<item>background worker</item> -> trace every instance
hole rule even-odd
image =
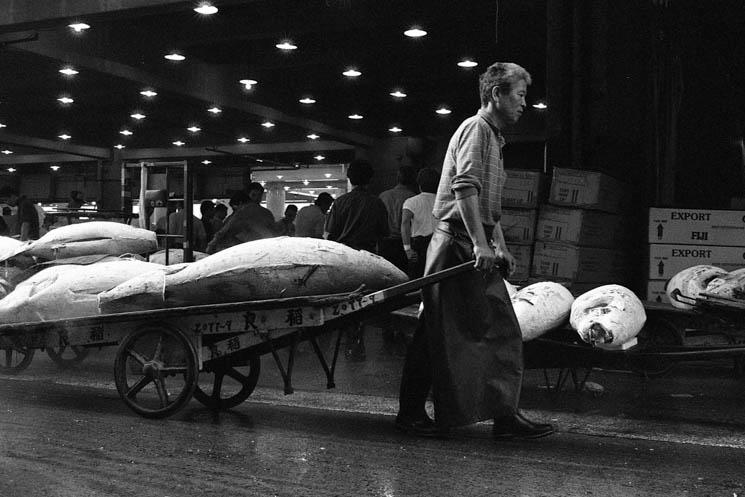
[[[389,228],[389,234],[380,241],[380,255],[403,271],[407,272],[408,262],[403,246],[401,231],[402,207],[405,200],[416,195],[418,191],[416,183],[416,170],[411,166],[401,166],[398,171],[397,183],[394,187],[382,192],[379,196],[386,208]]]
[[[298,212],[295,221],[295,236],[304,237],[323,238],[326,215],[334,200],[332,196],[327,192],[323,192],[318,195],[313,204],[301,208]]]
[[[17,207],[17,220],[18,234],[21,241],[38,239],[40,234],[40,218],[36,208],[35,204],[24,195],[19,195],[18,190],[11,186],[7,185],[0,188],[0,200],[13,207]]]
[[[405,200],[402,207],[401,234],[403,246],[408,262],[408,276],[413,279],[423,276],[427,248],[433,233],[435,219],[432,213],[440,175],[438,171],[432,168],[422,168],[417,175],[417,185],[422,192]]]
[[[259,182],[254,182],[249,185],[247,193],[243,195],[235,195],[231,200],[231,205],[235,210],[225,221],[221,229],[217,231],[207,247],[206,252],[211,254],[241,243],[275,236],[275,221],[272,212],[260,205],[264,192],[264,188]]]

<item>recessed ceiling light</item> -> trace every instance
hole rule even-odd
[[[174,145],[180,147],[186,144],[185,143],[179,140],[178,140],[171,143]]]
[[[208,165],[212,163],[212,161],[208,160],[204,160],[200,162],[203,163],[201,164]]]
[[[60,166],[56,165],[52,165],[51,167],[50,165],[50,169],[53,169],[51,170],[56,171],[60,169]]]
[[[60,102],[64,104],[69,104],[74,102],[74,99],[65,96],[57,99]]]
[[[456,64],[460,67],[467,68],[477,67],[478,63],[469,59],[465,59],[461,61]]]
[[[250,139],[249,139],[245,137],[240,137],[236,140],[239,142],[244,143],[250,142]]]
[[[119,132],[119,133],[125,136],[129,136],[133,134],[133,132],[129,130],[125,129],[124,129]]]
[[[289,186],[285,186],[283,187],[285,191],[287,191],[291,188]]]
[[[58,135],[58,137],[63,140],[68,140],[72,138],[71,135],[65,134]]]
[[[3,128],[7,127],[8,126],[2,123],[0,123],[0,129]]]
[[[72,30],[79,33],[90,28],[88,24],[80,22],[76,23],[75,23],[68,25]]]
[[[435,111],[437,114],[444,115],[450,114],[452,111],[449,109],[445,107],[440,107]]]
[[[269,121],[265,121],[260,125],[266,128],[271,128],[275,126],[275,125],[273,122]]]
[[[167,60],[174,61],[181,61],[185,60],[185,56],[181,54],[177,53],[171,53],[164,56]]]
[[[305,186],[309,185],[309,180],[305,179],[302,181]]]
[[[203,15],[212,15],[218,12],[218,8],[214,6],[208,2],[203,2],[197,7],[193,9],[196,12]]]
[[[221,113],[223,111],[218,107],[215,106],[210,108],[209,107],[208,112],[209,112],[216,115],[217,114]]]
[[[201,128],[197,126],[191,126],[187,128],[187,130],[193,133],[195,133],[201,131]]]
[[[363,116],[355,113],[356,114],[349,115],[348,118],[354,120],[358,120],[363,119]]]
[[[325,189],[326,188],[327,189],[331,189],[335,188],[331,185],[326,185]]]
[[[314,133],[310,133],[312,134],[308,134],[307,137],[308,138],[312,140],[316,140],[321,137],[320,136]]]
[[[12,173],[13,172],[17,171],[16,170],[15,168],[8,168],[7,171]]]
[[[361,76],[361,72],[353,68],[349,68],[342,73],[344,76],[351,77],[356,77]]]
[[[283,177],[283,175],[278,175],[276,176],[278,179],[282,179]]]
[[[70,76],[78,74],[80,72],[70,67],[66,67],[64,68],[59,70],[59,72],[65,75]]]
[[[402,91],[397,90],[388,94],[396,98],[404,98],[408,95],[407,94],[402,92]]]
[[[116,148],[120,150],[124,149],[125,147],[126,146],[122,144],[118,144],[113,147]]]
[[[7,155],[13,154],[13,151],[7,149],[3,149],[1,153]]]
[[[425,36],[427,32],[418,27],[413,27],[403,32],[405,33],[403,34],[408,37],[417,38]]]
[[[293,50],[297,49],[297,46],[288,40],[285,40],[275,45],[277,49],[286,50]]]
[[[316,103],[316,100],[312,98],[306,97],[301,99],[300,98],[299,102],[305,104],[311,104]]]
[[[398,133],[402,132],[402,129],[396,126],[394,126],[390,128],[387,130],[394,133]]]
[[[263,159],[256,159],[256,162],[264,162]],[[261,182],[263,186],[264,183],[265,182]]]
[[[255,80],[251,79],[242,79],[238,81],[240,82],[239,83],[243,85],[246,90],[251,90],[253,86],[259,83]]]
[[[327,178],[331,178],[332,174],[330,173],[324,173],[324,176]]]
[[[145,115],[138,112],[139,113],[134,113],[129,116],[137,120],[141,120],[145,118],[146,117]]]
[[[532,105],[535,108],[540,110],[544,110],[547,109],[547,104],[541,101],[538,102]]]
[[[325,156],[319,154],[319,155],[314,156],[314,160],[315,159],[319,161],[323,160],[324,158],[325,160]]]
[[[144,90],[140,92],[140,94],[146,97],[151,98],[157,95],[157,92],[156,92],[152,90]]]

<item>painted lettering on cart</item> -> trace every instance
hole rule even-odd
[[[227,342],[227,349],[231,351],[235,351],[240,350],[241,347],[239,337],[235,336],[237,337],[230,338]]]
[[[249,331],[258,332],[258,328],[255,323],[257,317],[255,313],[249,311],[244,313],[243,318],[244,316],[244,331]]]
[[[98,342],[103,341],[104,337],[104,331],[102,326],[91,327],[89,334],[89,337],[90,341],[94,342]]]
[[[303,313],[301,308],[296,308],[294,309],[289,309],[286,316],[285,323],[289,326],[301,326],[303,323]]]
[[[335,316],[358,310],[367,305],[371,304],[375,302],[375,295],[369,295],[364,297],[358,297],[339,304],[334,304],[332,314]]]
[[[194,333],[211,333],[230,332],[232,328],[232,320],[226,320],[224,321],[218,321],[198,322],[194,324]]]

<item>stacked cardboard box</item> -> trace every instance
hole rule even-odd
[[[531,276],[535,279],[547,279],[564,283],[577,294],[593,287],[611,283],[627,284],[629,272],[629,260],[622,247],[628,240],[628,220],[623,214],[627,206],[628,187],[614,178],[598,172],[559,168],[554,168],[550,192],[547,205],[541,205],[538,212],[535,246],[531,268]]]
[[[537,217],[537,206],[544,200],[547,189],[547,176],[539,171],[513,169],[506,170],[507,178],[503,191],[501,224],[508,250],[516,259],[516,271],[511,278],[511,282],[515,284],[521,284],[529,279]]]
[[[649,208],[648,236],[649,248],[647,280],[647,300],[659,302],[668,302],[664,286],[669,279],[683,269],[697,265],[706,264],[716,266],[729,271],[745,266],[745,211],[717,210],[673,208]]]

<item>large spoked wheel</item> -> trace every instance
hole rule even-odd
[[[26,369],[32,360],[34,355],[35,350],[24,346],[19,346],[13,345],[11,346],[0,349],[0,373],[5,374],[17,374]]]
[[[48,356],[60,367],[65,369],[73,367],[83,361],[89,355],[89,349],[84,347],[67,345],[68,344],[61,344],[57,347],[47,347],[46,351]]]
[[[115,381],[118,392],[127,406],[139,415],[149,418],[162,418],[174,414],[189,402],[196,386],[198,371],[196,352],[190,340],[181,332],[163,325],[147,325],[133,332],[121,342],[115,358]]]
[[[261,362],[259,356],[252,356],[244,364],[232,364],[222,361],[212,366],[205,366],[203,373],[211,373],[211,388],[204,390],[197,384],[194,394],[195,398],[204,405],[214,410],[225,410],[235,407],[245,401],[255,389],[260,373]]]

